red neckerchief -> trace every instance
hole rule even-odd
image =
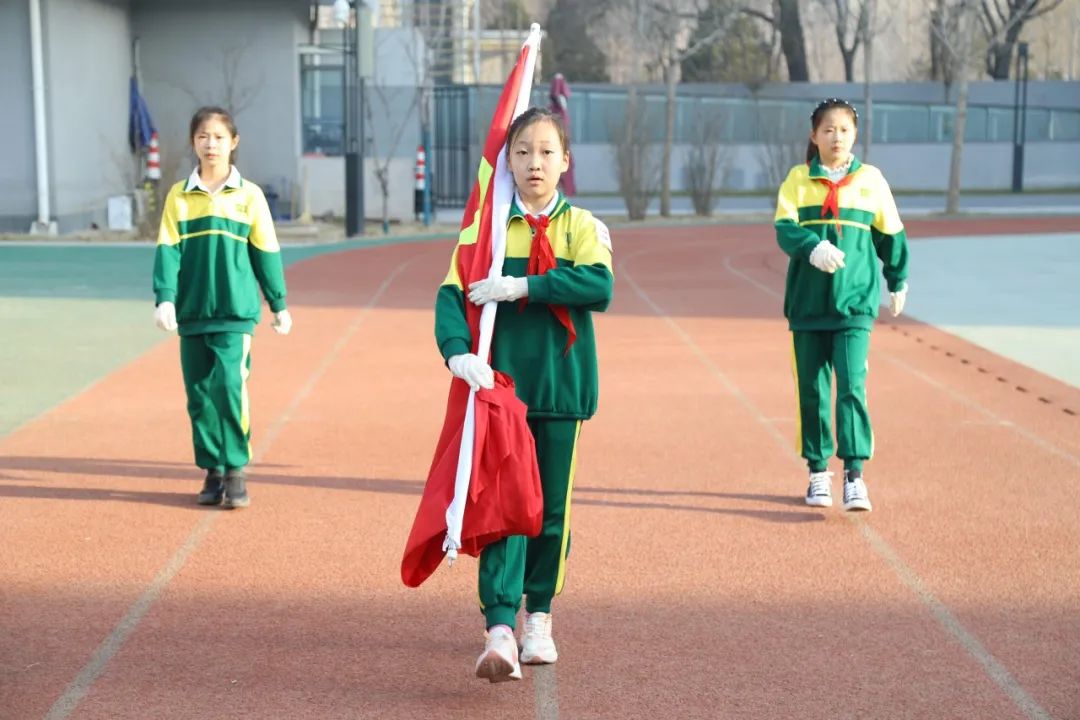
[[[852,181],[855,175],[850,172],[838,182],[834,182],[826,177],[816,177],[814,179],[824,184],[828,187],[828,192],[821,208],[821,218],[827,218],[826,213],[831,212],[836,224],[837,234],[838,242],[842,234],[842,228],[839,217],[838,190]]]
[[[542,275],[556,266],[556,260],[546,232],[549,225],[549,218],[546,214],[535,217],[526,214],[525,219],[533,232],[533,236],[527,268],[527,274],[536,275]],[[568,353],[577,336],[573,322],[566,307],[562,305],[549,305],[550,309],[562,325],[566,328],[568,336],[564,354]],[[522,299],[521,306],[522,308],[528,299]]]

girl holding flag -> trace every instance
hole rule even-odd
[[[866,398],[869,340],[880,302],[878,260],[888,287],[892,316],[901,314],[906,298],[909,254],[905,231],[886,180],[877,168],[862,164],[851,152],[856,138],[858,117],[855,108],[844,100],[833,98],[822,101],[813,111],[806,163],[793,167],[779,190],[775,222],[778,244],[790,256],[783,309],[793,338],[793,361],[798,403],[797,447],[809,466],[809,483],[804,501],[811,506],[832,506],[831,475],[826,466],[833,451],[830,404],[833,371],[837,379],[836,419],[838,454],[844,464],[843,504],[846,511],[872,510],[862,473],[863,463],[871,457],[874,445]]]
[[[538,537],[509,536],[490,543],[479,554],[479,597],[487,628],[485,649],[476,662],[476,675],[492,682],[521,679],[520,664],[554,663],[558,656],[551,632],[551,603],[563,588],[570,537],[570,508],[581,423],[596,412],[598,395],[597,355],[591,313],[607,309],[613,288],[611,244],[607,228],[587,211],[571,206],[556,185],[570,164],[565,130],[556,115],[544,108],[529,108],[512,122],[507,133],[506,156],[515,188],[506,227],[505,257],[500,273],[467,282],[461,276],[459,257],[465,244],[460,241],[436,300],[435,331],[438,347],[452,374],[475,390],[494,388],[494,370],[512,377],[518,397],[525,403],[527,422],[534,438],[543,496],[543,525]],[[467,320],[470,304],[477,307],[497,302],[490,361],[474,352],[474,339]],[[513,631],[523,594],[526,612],[520,656]]]

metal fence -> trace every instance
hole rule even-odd
[[[676,100],[674,138],[676,144],[698,143],[703,121],[709,120],[718,130],[717,142],[730,145],[795,142],[806,138],[814,101],[802,99],[760,99],[685,92],[682,87]],[[465,202],[473,180],[483,140],[502,88],[495,86],[448,86],[435,89],[435,120],[432,164],[434,201],[439,206],[459,206]],[[955,107],[941,103],[875,101],[872,129],[874,143],[889,144],[952,143],[955,122]],[[628,90],[621,87],[575,89],[570,97],[571,137],[572,144],[614,145],[628,113]],[[1080,142],[1080,109],[1027,107],[1026,142]],[[966,143],[1012,143],[1015,114],[1013,106],[971,103],[968,108],[965,135]],[[639,111],[653,143],[664,142],[665,99],[660,88],[639,93]],[[534,89],[532,105],[548,105],[546,86]],[[859,100],[852,103],[862,112]]]
[[[728,143],[752,143],[805,138],[814,102],[805,100],[729,98],[698,95],[681,95],[676,98],[674,137],[677,144],[695,142],[697,124],[702,117],[720,117],[723,130],[722,141]],[[955,109],[950,104],[875,102],[872,129],[874,143],[947,143],[952,141]],[[627,91],[613,87],[609,90],[577,90],[570,96],[571,136],[576,143],[610,144],[627,114]],[[1080,141],[1080,110],[1028,106],[1026,141]],[[968,110],[965,140],[972,142],[1011,142],[1013,138],[1014,108],[1010,105],[986,105],[970,104]],[[653,142],[663,142],[665,99],[661,93],[646,91],[640,95],[644,118]],[[502,88],[482,86],[465,88],[476,94],[474,118],[489,119]],[[547,93],[545,89],[533,91],[533,104],[548,104]],[[853,104],[862,113],[861,101],[854,100]]]

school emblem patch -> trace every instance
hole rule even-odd
[[[593,220],[595,225],[595,229],[598,241],[607,248],[609,252],[613,252],[612,243],[609,231],[605,223],[594,217]]]

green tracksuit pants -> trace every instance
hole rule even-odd
[[[251,362],[250,353],[252,335],[230,332],[180,336],[181,365],[187,397],[187,409],[191,421],[196,465],[206,470],[214,469],[222,471],[246,466],[251,459],[249,403],[247,385]]]
[[[870,331],[865,329],[848,329],[836,331],[793,331],[793,369],[796,383],[798,407],[797,448],[812,472],[824,471],[835,447],[838,455],[845,462],[845,469],[861,469],[862,462],[871,458],[874,444],[866,397],[866,385]],[[837,384],[836,403],[836,447],[833,443],[831,420],[832,377],[835,371]]]
[[[529,419],[529,425],[535,440],[544,501],[542,529],[538,537],[512,536],[491,544],[482,550],[479,560],[479,598],[488,628],[501,623],[515,628],[515,619],[524,593],[527,612],[550,612],[552,599],[562,591],[570,542],[570,512],[577,446],[582,420]]]

